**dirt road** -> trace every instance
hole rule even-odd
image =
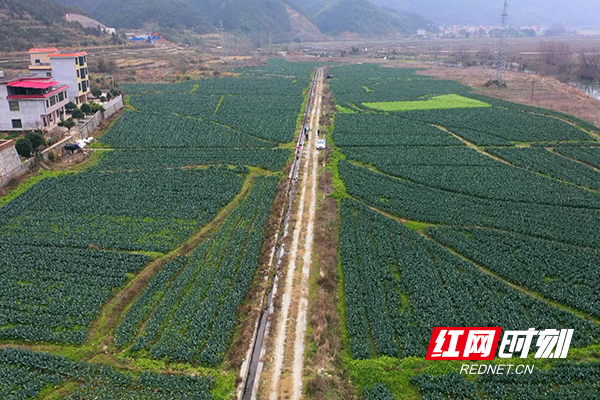
[[[282,270],[284,277],[280,290],[280,308],[273,316],[271,337],[267,338],[261,376],[256,381],[261,383],[258,391],[260,398],[279,399],[297,399],[301,397],[303,384],[302,379],[303,374],[310,274],[313,263],[313,245],[316,207],[318,194],[319,152],[316,148],[322,107],[323,87],[323,69],[318,69],[316,73],[316,82],[311,102],[308,107],[310,111],[307,125],[310,127],[308,140],[304,144],[301,154],[300,172],[298,178],[298,188],[293,206],[291,227],[293,231],[291,241]]]

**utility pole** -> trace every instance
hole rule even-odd
[[[535,83],[535,79],[532,79],[532,83],[531,96],[531,102],[535,101],[534,100],[534,93]]]
[[[431,32],[433,25],[434,24],[430,23],[428,25],[428,31],[426,32],[428,41],[428,51],[430,51],[433,49],[432,42]]]
[[[500,32],[500,36],[497,45],[497,56],[495,64],[496,70],[496,80],[499,85],[506,86],[506,71],[507,59],[506,38],[508,27],[508,0],[505,0],[502,15],[502,24]]]
[[[227,44],[225,35],[225,31],[223,26],[223,22],[224,21],[220,20],[220,27],[221,47],[221,55],[223,59],[227,56],[227,47],[226,49]]]

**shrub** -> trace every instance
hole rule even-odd
[[[60,122],[58,126],[62,126],[68,129],[69,130],[76,125],[75,120],[74,122],[73,118],[67,118],[69,119]]]
[[[81,105],[80,109],[83,113],[88,114],[90,114],[92,111],[91,106],[87,103],[85,103]]]
[[[43,136],[38,132],[32,131],[26,133],[26,138],[30,141],[32,148],[32,149],[36,149],[41,146],[45,144],[45,142]]]
[[[98,103],[91,103],[90,106],[91,112],[94,113],[98,111],[105,111],[104,107],[100,104]]]
[[[76,119],[81,119],[85,118],[85,116],[81,109],[75,109],[72,114],[72,117]]]
[[[26,138],[19,138],[15,144],[15,148],[18,154],[23,157],[29,157],[31,154],[32,148],[32,144],[30,140]]]
[[[95,86],[91,88],[91,94],[95,97],[97,98],[101,96],[102,95],[102,91],[99,87]]]

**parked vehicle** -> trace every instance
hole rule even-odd
[[[326,149],[326,140],[324,139],[318,139],[316,143],[316,149],[318,150],[322,150]]]

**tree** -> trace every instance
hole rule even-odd
[[[580,54],[579,59],[579,73],[582,78],[586,79],[595,80],[600,79],[600,49],[583,49]]]
[[[94,113],[98,111],[105,111],[104,107],[101,104],[97,103],[92,103],[90,106],[92,112]]]
[[[463,66],[467,66],[467,64],[470,58],[470,54],[467,52],[466,48],[462,45],[461,44],[455,54],[455,58],[456,62],[461,64]]]
[[[67,128],[70,132],[70,129],[76,125],[75,120],[74,122],[73,118],[67,118],[69,119],[59,122],[59,124],[57,125]]]
[[[93,86],[91,89],[91,94],[95,97],[97,98],[101,96],[102,94],[102,90],[98,87],[97,86]]]
[[[107,72],[113,72],[117,69],[117,65],[115,61],[108,61],[108,62],[103,59],[100,59],[97,63],[95,68],[96,72],[106,73]]]
[[[28,157],[31,155],[32,149],[32,145],[29,139],[25,138],[19,138],[15,144],[15,148],[18,154],[23,157]]]
[[[44,144],[44,139],[42,135],[38,132],[32,131],[28,132],[27,132],[25,137],[30,141],[32,148],[32,149],[36,149]]]
[[[90,114],[92,111],[91,106],[89,104],[85,103],[81,105],[80,109],[83,113],[88,114]]]
[[[73,112],[77,107],[75,103],[71,102],[70,102],[65,105],[65,109],[69,112]]]
[[[73,118],[78,119],[80,120],[85,118],[85,114],[79,109],[76,108],[73,112],[72,115]]]

